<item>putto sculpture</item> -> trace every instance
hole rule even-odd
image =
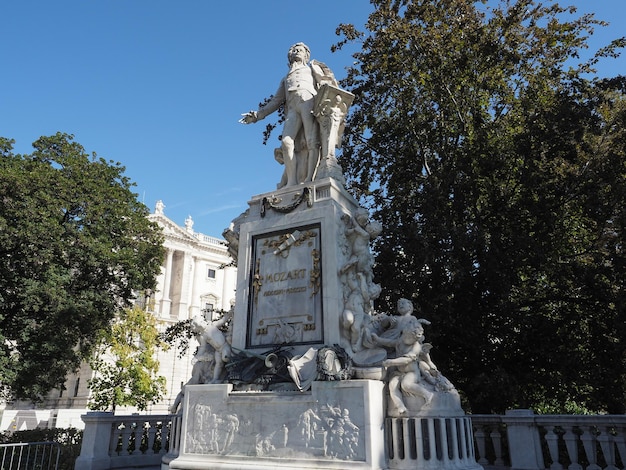
[[[380,351],[381,347],[386,349],[383,361],[374,363],[383,367],[382,377],[389,385],[389,402],[388,415],[397,417],[414,416],[437,413],[442,414],[461,412],[461,407],[459,394],[450,381],[442,375],[433,362],[430,356],[432,345],[425,342],[424,325],[431,325],[430,321],[413,315],[414,309],[412,302],[404,297],[397,301],[397,315],[378,314],[372,317],[373,321],[361,323],[360,337],[366,337],[370,341],[361,343],[363,349],[358,353],[360,357],[370,357],[377,361],[381,358]]]
[[[281,147],[275,150],[275,159],[285,166],[284,175],[278,187],[287,187],[314,181],[321,157],[323,162],[324,176],[331,176],[341,179],[341,173],[335,159],[334,148],[339,145],[343,128],[343,121],[353,98],[352,94],[340,88],[331,70],[324,64],[314,60],[310,61],[310,49],[303,43],[299,42],[290,47],[287,55],[288,59],[289,71],[281,81],[275,94],[256,111],[250,111],[243,114],[240,122],[245,124],[256,123],[284,106],[284,124],[282,136]]]

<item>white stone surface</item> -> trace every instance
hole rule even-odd
[[[186,389],[183,419],[183,432],[179,457],[170,463],[170,469],[217,469],[236,468],[273,469],[277,468],[338,469],[386,469],[384,446],[383,385],[380,381],[352,380],[336,382],[314,382],[311,391],[306,393],[246,392],[232,392],[232,385],[191,385]]]
[[[266,334],[263,330],[261,314],[281,319],[285,328],[302,332],[301,341],[287,342],[294,346],[294,355],[303,354],[311,346],[340,344],[340,316],[344,306],[343,292],[339,276],[340,267],[347,261],[342,217],[353,212],[358,207],[356,202],[335,179],[327,178],[305,186],[301,185],[255,196],[250,200],[248,212],[240,218],[239,239],[237,296],[233,326],[232,346],[241,349],[264,349],[273,344],[281,344],[282,338],[276,333],[279,325],[269,326]],[[302,241],[300,246],[292,246],[286,259],[284,250],[274,255],[275,248],[261,255],[263,242],[275,240],[282,234],[304,233],[311,229],[315,235]],[[258,291],[259,302],[255,307],[255,275],[263,276],[263,285]],[[315,270],[319,270],[320,289],[312,288]],[[284,212],[280,209],[290,206],[299,200],[303,200],[289,212]],[[268,282],[267,276],[278,274],[278,281]],[[314,261],[313,250],[320,250],[319,261]],[[264,294],[270,291],[281,291],[266,298]],[[304,293],[288,289],[306,287]],[[305,270],[304,279],[300,279],[301,270]],[[257,271],[257,259],[262,263]],[[287,273],[292,273],[291,279],[287,279]],[[319,262],[319,269],[314,266]]]
[[[314,60],[310,62],[310,50],[304,43],[296,43],[289,48],[288,55],[289,71],[280,82],[277,90],[258,110],[244,113],[240,122],[246,124],[255,123],[283,107],[285,116],[280,147],[274,150],[275,159],[286,167],[278,188],[296,186],[301,183],[308,183],[319,177],[332,177],[343,183],[343,176],[335,158],[335,148],[339,146],[344,127],[344,120],[348,109],[354,98],[351,93],[338,88],[338,84],[331,70],[324,64]]]

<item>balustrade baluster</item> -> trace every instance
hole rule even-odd
[[[122,435],[122,439],[120,453],[122,455],[130,455],[131,451],[130,450],[130,443],[132,432],[132,423],[123,423],[122,426],[123,426],[121,434]]]
[[[545,436],[545,440],[547,444],[550,456],[552,462],[550,466],[550,470],[562,470],[563,468],[562,464],[559,462],[559,458],[558,443],[559,437],[555,427],[554,426],[546,427],[547,432]]]
[[[144,431],[143,427],[140,423],[136,422],[132,426],[132,433],[134,436],[134,448],[131,454],[132,455],[136,455],[141,453],[141,447],[143,439]]]
[[[476,442],[476,445],[478,449],[479,456],[478,463],[481,465],[488,465],[489,463],[486,457],[486,437],[487,433],[485,431],[485,425],[477,425],[474,434],[474,438]]]
[[[450,433],[451,437],[450,445],[452,450],[452,458],[456,463],[459,459],[463,459],[463,455],[459,455],[459,446],[461,445],[459,442],[459,434],[458,425],[463,423],[458,423],[456,419],[451,419],[450,422],[451,429]]]
[[[155,452],[156,440],[158,428],[158,423],[149,421],[145,425],[148,437],[147,442],[147,446],[146,454],[154,454]]]
[[[582,470],[582,466],[578,463],[578,436],[573,432],[574,426],[564,426],[565,433],[563,437],[570,462],[570,465],[568,466],[568,470]]]
[[[605,426],[600,429],[600,433],[597,439],[600,444],[600,447],[605,461],[607,465],[604,470],[617,470],[617,467],[615,465],[615,447],[611,433],[611,426]]]
[[[437,455],[436,445],[437,435],[435,429],[435,419],[427,419],[427,425],[429,440],[429,461],[436,461],[438,456]]]
[[[622,469],[626,464],[626,449],[625,428],[620,426],[615,428],[616,434],[614,438],[615,443],[622,463]]]
[[[113,455],[117,454],[117,447],[119,442],[120,434],[120,430],[119,425],[114,421],[111,425],[111,435],[109,443],[109,455]]]
[[[443,462],[447,462],[451,461],[451,457],[450,453],[451,449],[450,447],[451,439],[449,441],[448,436],[450,436],[449,429],[450,423],[450,419],[441,419],[441,432],[442,454],[442,458]]]
[[[171,426],[170,433],[170,443],[169,452],[171,453],[178,454],[180,451],[181,435],[182,419],[182,415],[177,415],[173,421]]]
[[[587,460],[589,464],[586,468],[586,470],[601,470],[601,467],[597,463],[597,456],[596,451],[597,451],[595,430],[595,426],[589,426],[584,428],[583,435],[582,433],[581,439]]]
[[[502,439],[500,431],[497,426],[493,428],[490,434],[491,441],[494,449],[495,457],[494,465],[499,466],[504,466],[504,461],[502,457],[503,452],[502,451]]]

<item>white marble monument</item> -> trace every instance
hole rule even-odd
[[[431,322],[413,316],[413,305],[408,299],[399,299],[397,314],[377,313],[373,306],[382,289],[374,280],[370,244],[383,230],[345,189],[335,155],[352,95],[340,88],[326,65],[311,60],[307,45],[298,42],[288,52],[290,68],[274,96],[259,109],[244,114],[241,123],[254,123],[285,105],[285,120],[281,147],[274,153],[286,168],[276,190],[251,197],[248,210],[239,216],[224,233],[238,268],[236,302],[230,326],[212,339],[218,325],[206,323],[196,329],[202,346],[197,361],[203,361],[181,395],[183,420],[180,455],[168,464],[171,469],[409,469],[481,469],[474,457],[471,423],[462,411],[457,390],[440,372],[430,358],[431,345],[425,342],[424,326]],[[215,355],[207,353],[214,346]]]

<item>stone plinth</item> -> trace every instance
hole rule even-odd
[[[239,219],[239,241],[237,294],[233,326],[232,346],[239,349],[256,350],[269,349],[282,344],[288,344],[295,355],[302,354],[309,348],[340,343],[339,318],[344,307],[343,293],[339,277],[340,266],[345,262],[347,250],[343,234],[345,225],[341,218],[357,209],[357,203],[335,179],[328,178],[312,183],[289,187],[253,197],[249,204],[249,211]]]
[[[384,443],[383,382],[367,380],[353,380],[336,382],[314,382],[310,392],[303,393],[249,392],[234,392],[229,384],[187,386],[183,411],[183,430],[179,457],[170,462],[169,469],[252,469],[256,470],[295,469],[386,469]]]

